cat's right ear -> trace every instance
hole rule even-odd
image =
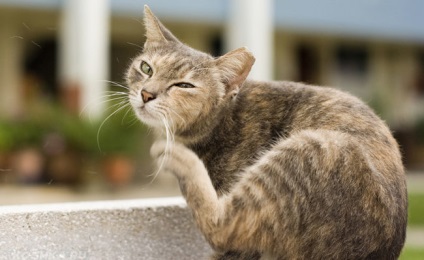
[[[231,51],[224,55],[220,57],[216,60],[217,67],[222,77],[223,81],[227,86],[227,93],[228,93],[237,89],[241,86],[246,79],[255,61],[255,59],[253,55],[246,47],[242,47],[235,50]]]
[[[152,42],[166,42],[170,41],[179,42],[177,38],[166,28],[152,12],[149,7],[146,5],[144,7],[144,21],[146,33],[147,42],[151,41]]]

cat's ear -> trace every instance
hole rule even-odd
[[[146,4],[144,7],[144,21],[147,41],[166,42],[170,41],[179,42],[177,38],[166,28],[152,12],[149,7]]]
[[[231,51],[224,55],[220,57],[216,60],[217,67],[219,70],[221,75],[224,82],[228,87],[227,91],[231,91],[241,86],[246,79],[255,61],[255,59],[253,55],[246,47],[242,47],[235,50]]]

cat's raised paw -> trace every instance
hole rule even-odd
[[[165,141],[161,140],[153,143],[150,150],[150,154],[152,157],[152,158],[156,160],[164,156],[166,151],[170,149],[171,145]]]
[[[172,173],[178,177],[189,176],[200,169],[204,169],[203,164],[196,154],[191,150],[182,144],[176,143],[171,144],[164,141],[156,141],[152,146],[150,151],[151,155],[156,161],[160,170],[167,171]]]

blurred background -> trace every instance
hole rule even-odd
[[[130,60],[140,51],[144,41],[143,7],[146,3],[168,28],[182,41],[193,47],[217,56],[240,46],[247,46],[257,58],[251,77],[257,79],[291,80],[340,88],[359,96],[371,106],[390,126],[401,147],[408,176],[411,209],[410,222],[414,230],[423,230],[424,220],[424,1],[419,0],[314,0],[177,0],[0,0],[0,205],[102,199],[134,198],[179,195],[178,187],[171,176],[156,176],[148,157],[152,134],[136,120],[129,107],[125,107],[123,77]],[[424,233],[410,231],[411,236],[424,241]],[[422,259],[424,250],[411,252]]]
[[[424,169],[424,2],[419,0],[374,0],[370,1],[298,0],[218,0],[214,1],[128,0],[0,0],[0,195],[2,204],[44,202],[33,194],[41,187],[72,194],[67,200],[79,200],[78,194],[94,196],[99,193],[106,198],[137,188],[152,191],[152,196],[160,195],[160,186],[176,184],[162,175],[155,178],[147,153],[152,136],[134,117],[129,107],[124,107],[123,82],[124,73],[132,57],[139,53],[144,42],[143,7],[146,3],[168,28],[182,41],[193,47],[217,56],[240,46],[247,46],[257,58],[251,77],[257,79],[291,80],[340,88],[359,96],[373,107],[389,124],[401,146],[408,174],[416,178]],[[47,196],[46,201],[60,200],[60,196]]]

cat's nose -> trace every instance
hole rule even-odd
[[[155,99],[156,97],[156,95],[152,93],[148,92],[144,90],[142,90],[141,93],[142,98],[145,104],[146,103],[150,101]]]

